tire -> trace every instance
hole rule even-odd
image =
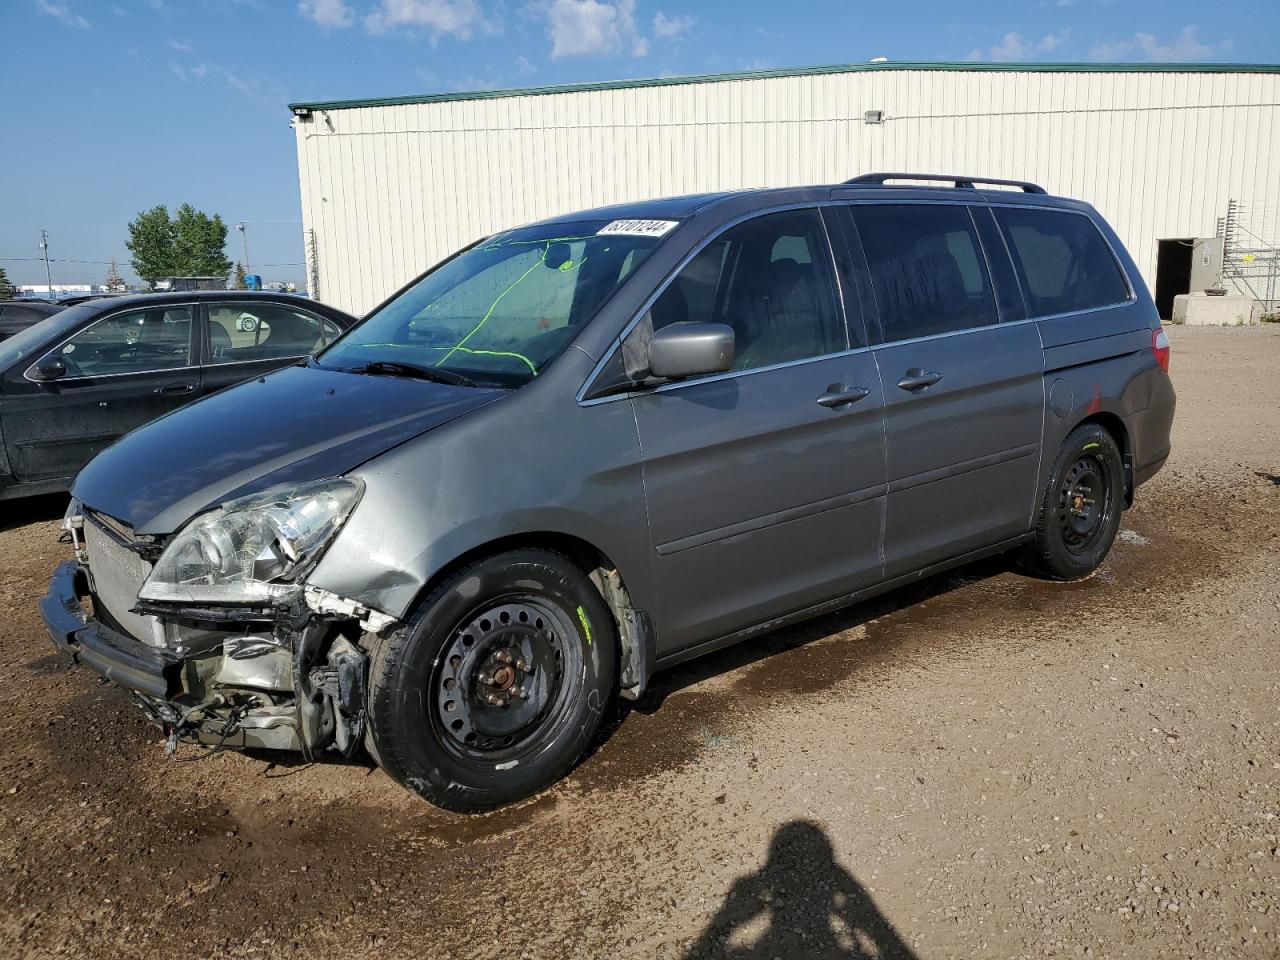
[[[369,717],[374,759],[393,779],[440,807],[466,813],[486,810],[535,794],[563,776],[590,745],[614,693],[617,641],[613,617],[595,586],[565,556],[543,549],[521,549],[475,562],[454,573],[422,602],[404,628],[376,643],[370,659]]]
[[[1093,574],[1106,558],[1119,528],[1124,497],[1124,472],[1121,454],[1111,434],[1098,424],[1083,424],[1072,431],[1062,444],[1041,497],[1032,541],[1025,550],[1022,564],[1031,572],[1050,579],[1069,581],[1084,579]]]

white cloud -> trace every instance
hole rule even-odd
[[[1089,55],[1092,60],[1112,61],[1135,57],[1151,61],[1163,61],[1167,62],[1201,60],[1229,51],[1233,45],[1230,39],[1214,44],[1202,42],[1198,36],[1198,26],[1185,26],[1168,44],[1162,44],[1152,33],[1140,32],[1135,34],[1132,40],[1102,41],[1094,45]]]
[[[37,9],[41,12],[59,20],[63,25],[80,29],[88,29],[91,23],[84,17],[72,11],[65,0],[35,0]]]
[[[477,29],[486,32],[497,32],[496,28],[486,20],[476,0],[381,0],[380,6],[363,19],[369,33],[380,34],[401,27],[424,30],[431,34],[433,41],[443,35],[452,35],[462,39],[469,39]]]
[[[354,13],[351,7],[343,0],[300,0],[298,7],[299,14],[313,21],[318,25],[324,28],[346,28],[351,26],[354,21]]]
[[[170,60],[169,68],[173,75],[184,83],[190,80],[202,80],[207,74],[209,69],[208,65],[202,62],[189,66]]]
[[[193,48],[189,42],[182,41],[170,38],[167,41],[168,46],[172,49],[178,52],[191,52]]]
[[[625,51],[636,57],[647,55],[649,42],[637,30],[634,18],[635,0],[617,0],[613,2],[601,2],[597,0],[553,0],[545,11],[548,22],[548,32],[553,42],[552,59],[576,56],[599,56],[615,54]]]
[[[1030,40],[1015,32],[1006,33],[1000,42],[989,47],[985,52],[978,47],[971,50],[966,59],[972,61],[981,60],[987,57],[996,61],[1020,61],[1033,59],[1038,55],[1051,52],[1061,46],[1070,38],[1071,28],[1065,28],[1057,34],[1046,34],[1038,40]]]
[[[515,58],[514,63],[516,70],[519,75],[526,76],[537,72],[537,66],[525,56],[521,55]]]
[[[696,18],[690,15],[676,15],[669,17],[660,9],[655,16],[653,26],[654,35],[661,37],[673,38],[687,31],[696,23]]]

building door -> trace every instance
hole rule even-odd
[[[1160,319],[1167,321],[1172,318],[1173,304],[1176,295],[1189,293],[1195,238],[1180,239],[1163,239],[1158,241],[1158,251],[1154,298]]]

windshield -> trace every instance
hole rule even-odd
[[[64,309],[0,342],[0,370],[6,370],[20,360],[27,359],[32,363],[44,355],[38,352],[54,345],[58,339],[69,332],[87,317],[93,315],[98,309],[98,304],[85,304]]]
[[[330,369],[367,369],[370,364],[414,365],[457,374],[482,386],[518,387],[532,380],[564,349],[630,273],[643,261],[674,223],[647,221],[589,221],[535,226],[500,234],[471,248],[435,270],[374,313],[318,357],[320,366]]]

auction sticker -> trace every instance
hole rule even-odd
[[[638,219],[622,219],[613,221],[598,231],[598,235],[624,235],[658,237],[663,236],[678,225],[678,221]]]

